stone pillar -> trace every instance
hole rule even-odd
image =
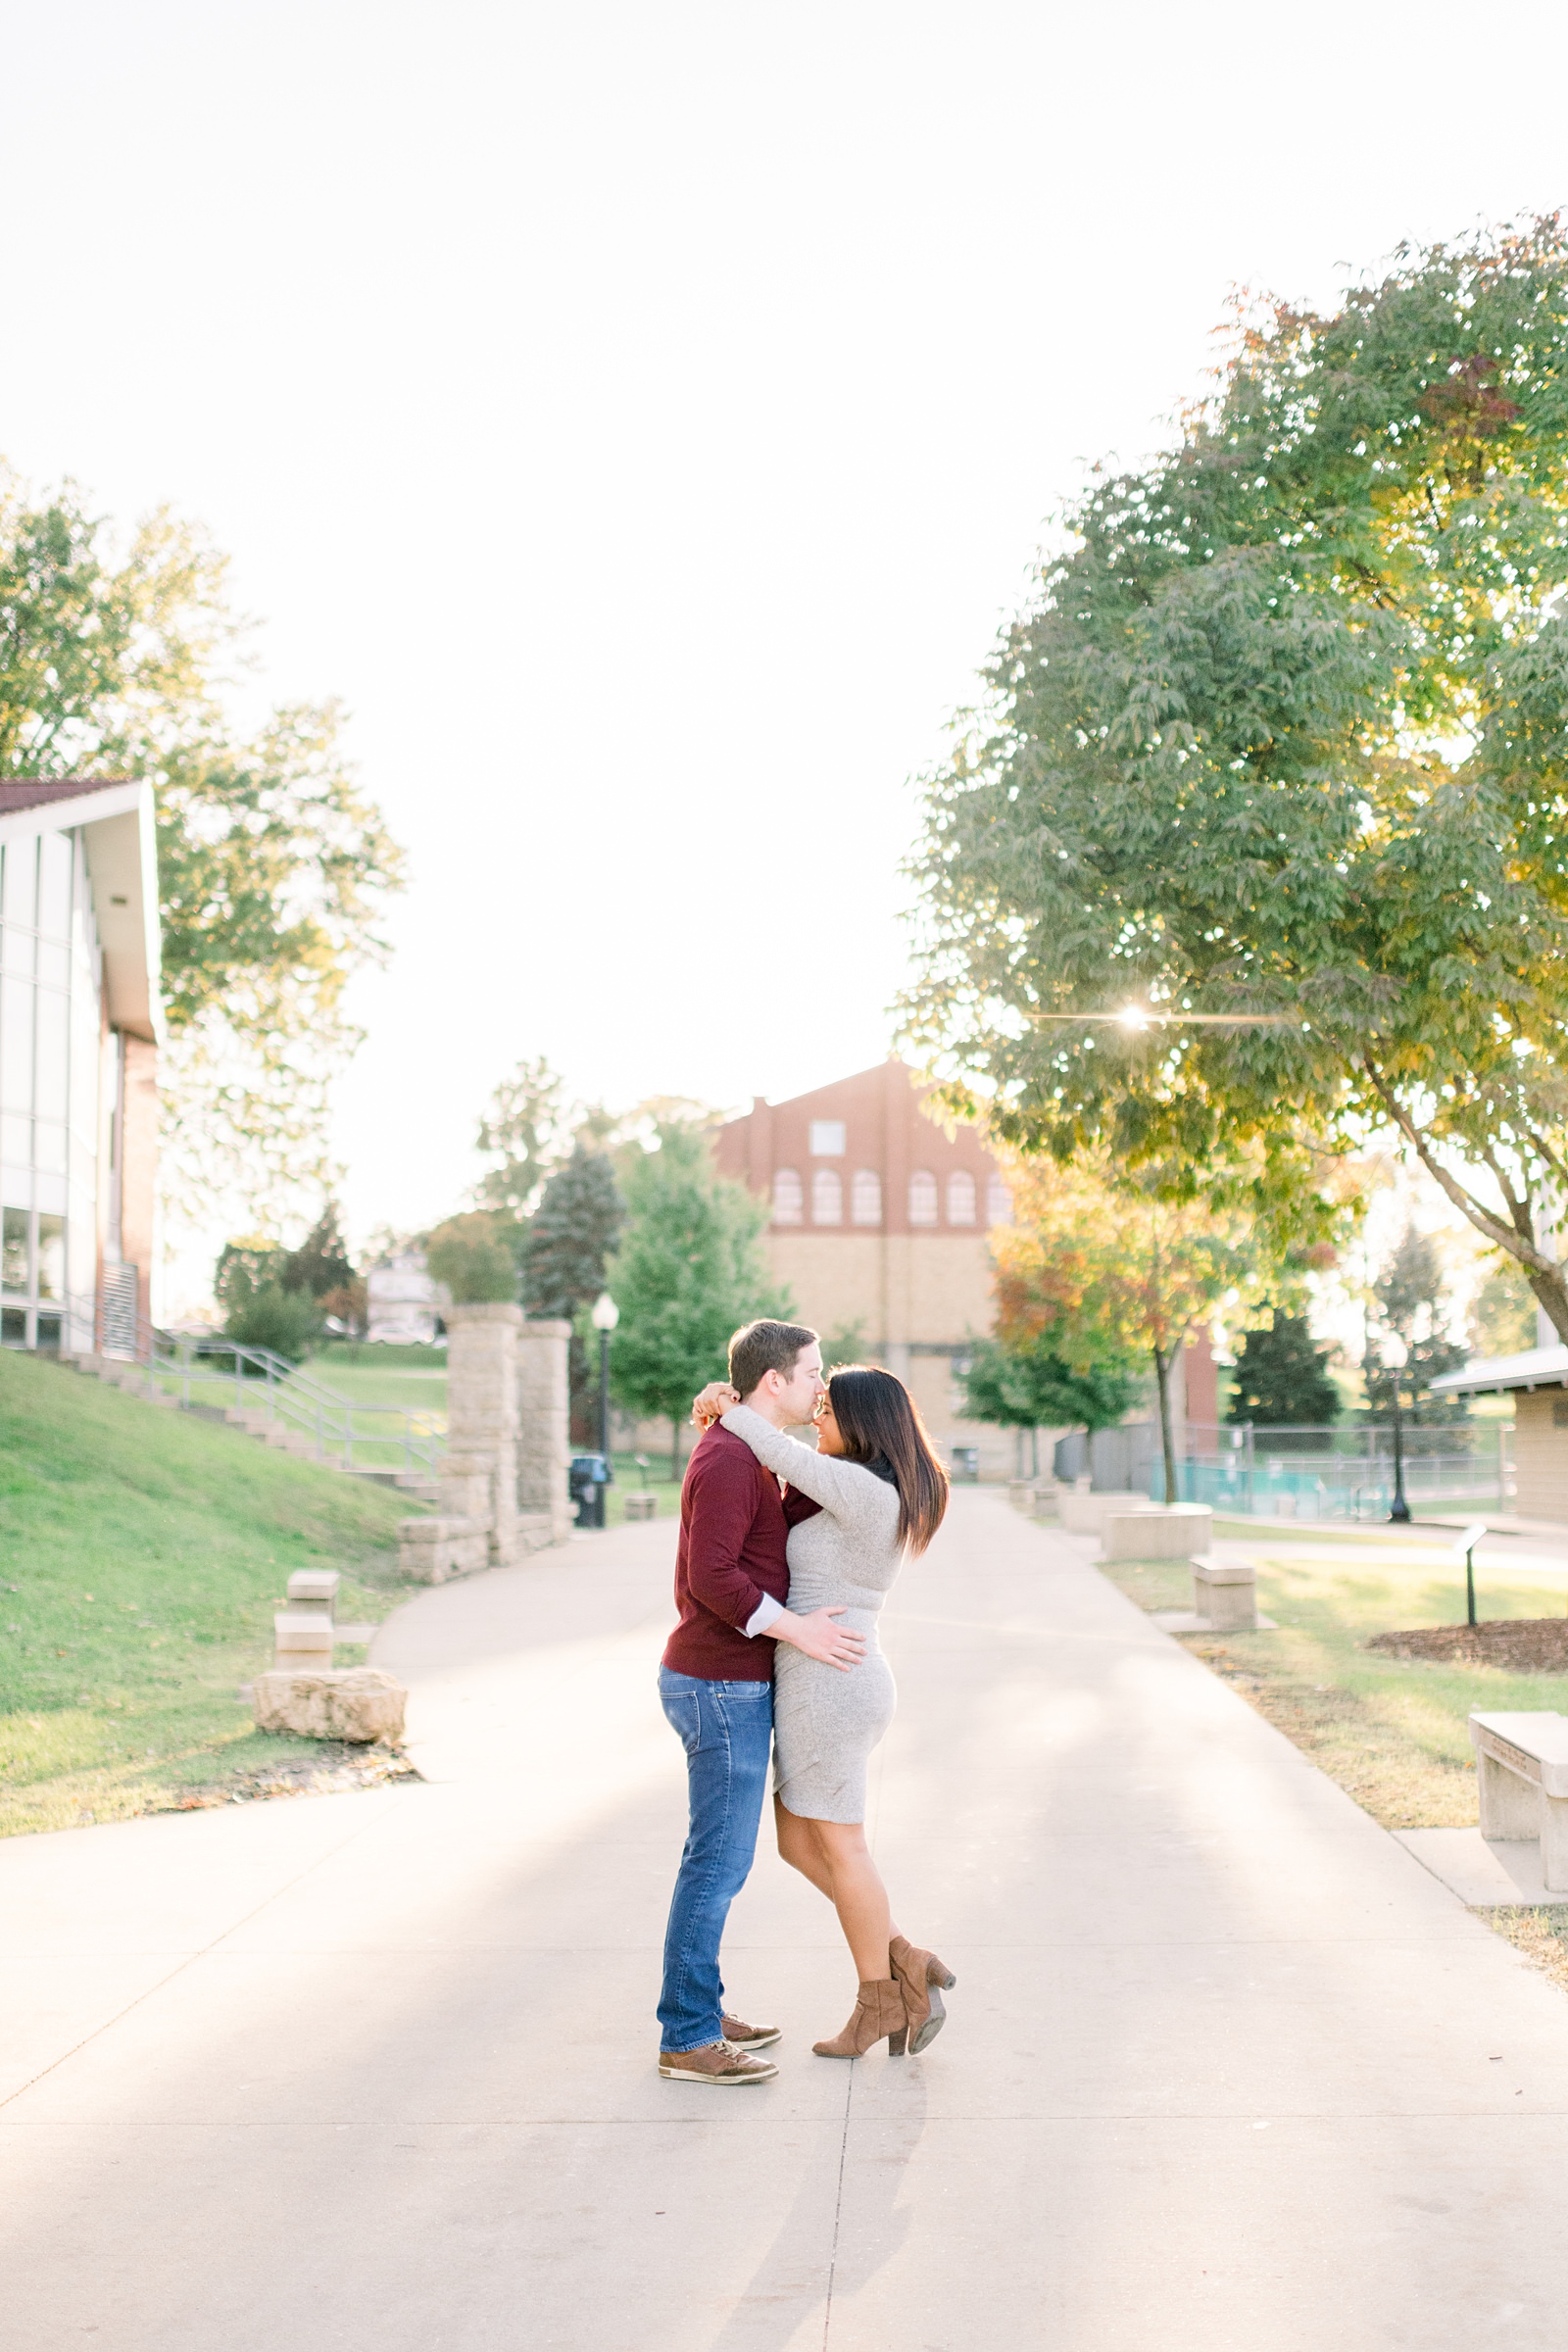
[[[566,1481],[569,1453],[568,1322],[562,1320],[523,1320],[518,1335],[520,1437],[517,1452],[515,1510],[526,1523],[523,1539],[527,1544],[564,1543],[573,1522]]]
[[[510,1302],[452,1305],[443,1311],[448,1330],[448,1447],[442,1474],[441,1512],[485,1526],[491,1566],[510,1564],[519,1556],[516,1505],[518,1433],[517,1333],[522,1321],[521,1307]]]

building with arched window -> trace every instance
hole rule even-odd
[[[989,1228],[1013,1221],[1005,1175],[972,1127],[949,1128],[924,1112],[922,1088],[904,1063],[894,1060],[779,1104],[757,1098],[750,1113],[723,1126],[716,1140],[717,1166],[772,1205],[766,1244],[775,1272],[788,1284],[804,1319],[821,1332],[831,1352],[851,1351],[884,1362],[909,1384],[944,1459],[977,1452],[982,1476],[1010,1477],[1019,1465],[1019,1435],[960,1420],[955,1367],[993,1323]],[[1190,1351],[1185,1381],[1195,1419],[1214,1421],[1213,1373],[1206,1348]]]

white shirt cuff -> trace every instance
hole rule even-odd
[[[754,1638],[766,1632],[767,1628],[784,1612],[784,1604],[772,1596],[764,1594],[757,1609],[742,1631],[749,1638]]]

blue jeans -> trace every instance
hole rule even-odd
[[[772,1722],[772,1682],[694,1679],[662,1666],[659,1684],[663,1712],[685,1746],[689,1781],[690,1827],[676,1881],[666,1932],[659,2016],[662,2050],[678,2053],[713,2044],[722,2037],[723,1990],[717,1955],[729,1909],[751,1870],[768,1771]]]

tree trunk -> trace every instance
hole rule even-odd
[[[1169,1376],[1177,1351],[1174,1347],[1167,1352],[1156,1346],[1152,1351],[1156,1375],[1165,1482],[1165,1502],[1168,1507],[1178,1501],[1178,1487],[1171,1417]]]
[[[681,1442],[681,1423],[679,1418],[672,1416],[671,1427],[672,1431],[671,1477],[673,1483],[679,1485],[682,1475],[680,1447]]]

